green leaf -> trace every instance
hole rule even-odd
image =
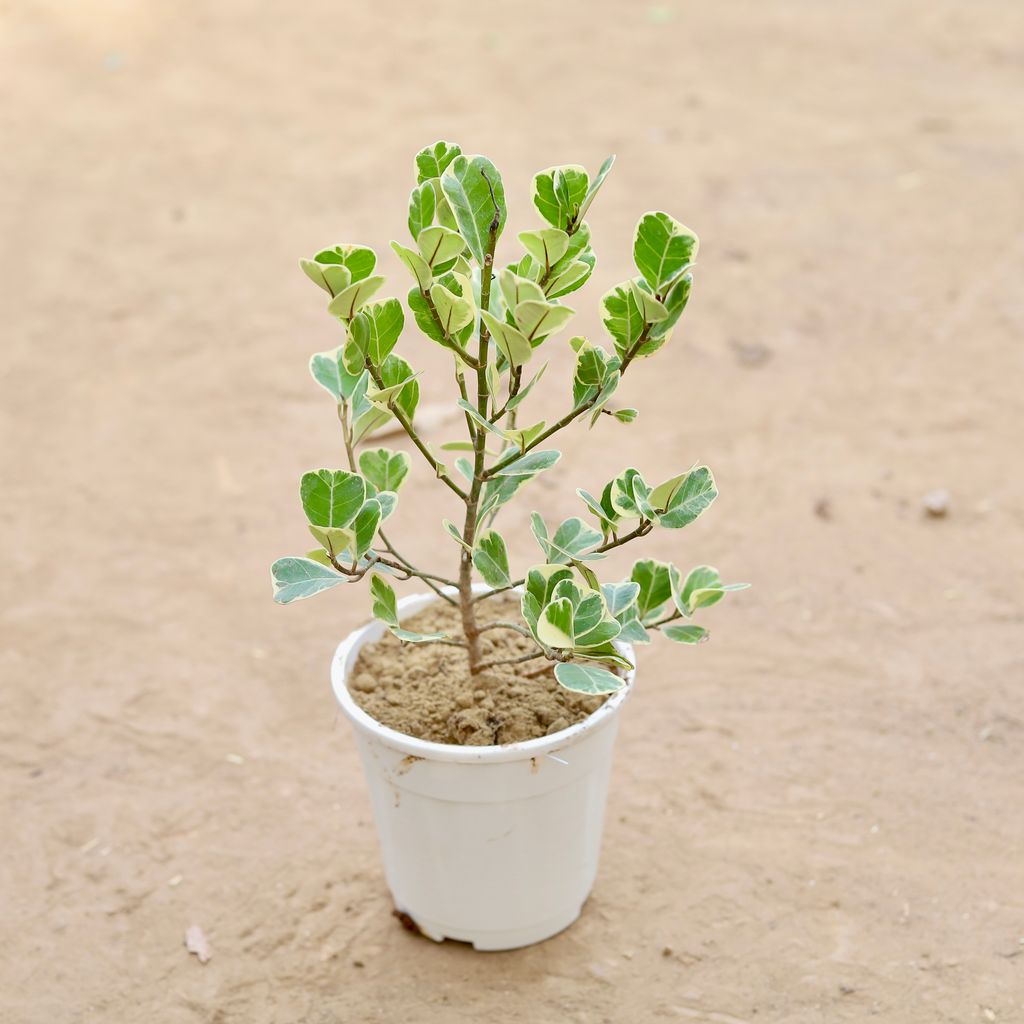
[[[609,613],[617,618],[631,608],[636,606],[637,601],[640,591],[640,584],[632,580],[614,584],[606,584],[602,586],[601,590],[606,602]]]
[[[457,542],[463,548],[472,555],[472,550],[466,542],[457,527],[449,520],[445,519],[441,522],[444,528]]]
[[[385,388],[389,389],[400,383],[404,384],[392,405],[396,406],[404,413],[408,420],[412,421],[418,404],[419,394],[419,385],[409,363],[399,356],[392,352],[385,360],[379,371]]]
[[[368,359],[375,367],[380,367],[396,345],[404,325],[404,313],[398,299],[389,298],[380,302],[369,304],[359,311],[350,324],[350,340],[360,354],[361,359]],[[351,370],[353,364],[346,359]]]
[[[544,169],[533,178],[532,198],[535,206],[545,220],[558,229],[567,230],[578,220],[581,208],[587,194],[589,182],[586,170],[581,165],[563,165]]]
[[[424,181],[412,190],[410,197],[407,223],[412,238],[416,240],[422,230],[432,224],[434,218],[436,203],[434,188],[428,181]]]
[[[465,243],[461,235],[450,229],[439,226],[432,226],[424,229],[417,239],[417,244],[423,257],[432,268],[450,261],[459,255],[465,247]]]
[[[576,312],[572,308],[558,304],[534,300],[527,300],[519,303],[515,308],[514,315],[517,325],[530,342],[537,341],[563,328]]]
[[[545,425],[545,421],[541,421],[528,427],[513,429],[505,429],[503,432],[506,438],[511,441],[524,452],[529,445],[543,432]]]
[[[283,604],[310,597],[322,591],[348,581],[346,577],[329,566],[325,566],[309,558],[285,557],[275,561],[271,568],[274,601]]]
[[[626,685],[624,679],[602,668],[592,665],[583,665],[572,662],[566,662],[555,665],[555,676],[559,684],[566,689],[574,692],[592,695],[610,694],[618,691]]]
[[[333,298],[327,307],[330,314],[344,320],[351,320],[360,306],[370,299],[382,285],[385,280],[381,275],[364,279],[350,285]]]
[[[638,223],[634,237],[634,260],[637,268],[656,294],[662,294],[662,289],[681,271],[695,259],[698,249],[698,238],[692,231],[667,214],[660,212],[652,212],[644,215]]]
[[[578,223],[582,221],[594,200],[598,192],[608,175],[615,161],[615,155],[613,154],[606,158],[600,169],[596,178],[590,183],[589,188],[578,212],[576,219]]]
[[[441,185],[459,227],[459,231],[479,265],[483,266],[489,242],[490,227],[495,217],[495,202],[498,208],[496,237],[501,235],[506,216],[505,197],[501,177],[494,165],[484,156],[457,156],[446,168],[441,177]],[[493,203],[491,196],[492,188],[494,195]]]
[[[537,622],[537,636],[542,643],[553,648],[570,649],[574,646],[573,627],[573,606],[569,598],[561,598],[553,601],[544,607]]]
[[[317,548],[306,553],[305,558],[331,568],[331,563],[329,554],[321,548]]]
[[[397,600],[393,588],[380,576],[375,573],[370,577],[370,592],[373,603],[372,610],[372,615],[390,627],[397,627],[399,623],[397,611]]]
[[[659,524],[667,528],[674,529],[683,527],[694,521],[716,499],[718,492],[712,473],[707,466],[700,466],[689,472],[672,494],[666,506],[666,510],[658,516]]]
[[[366,497],[366,483],[358,474],[340,470],[321,469],[303,475],[300,487],[300,495],[303,508],[310,524],[323,527],[346,527],[353,520]]]
[[[634,564],[631,575],[631,580],[639,584],[640,589],[637,598],[638,615],[643,623],[649,623],[657,617],[672,596],[672,588],[669,564],[649,559],[639,560]]]
[[[382,505],[375,497],[367,498],[353,522],[352,526],[355,537],[355,556],[360,559],[371,547],[382,518]]]
[[[603,323],[615,344],[616,351],[622,356],[633,347],[643,334],[645,323],[643,315],[637,304],[630,281],[614,287],[603,296],[601,304]]]
[[[554,450],[546,450],[542,451],[532,451],[514,461],[502,469],[495,471],[494,476],[503,477],[531,477],[553,466],[561,458],[561,452]]]
[[[489,432],[505,440],[506,436],[504,431],[481,415],[477,408],[473,404],[461,398],[457,400],[457,405],[470,415],[470,416],[476,424]]]
[[[434,317],[427,300],[418,288],[414,288],[407,294],[407,302],[419,328],[427,337],[445,347],[450,349],[447,339]]]
[[[473,562],[487,584],[495,588],[508,587],[511,583],[508,555],[504,539],[494,530],[487,530],[478,538],[473,555]]]
[[[405,266],[409,269],[417,283],[418,288],[421,292],[429,290],[433,277],[430,267],[420,254],[392,240],[391,246]]]
[[[392,410],[400,394],[407,387],[414,383],[419,374],[415,373],[395,383],[381,387],[372,380],[367,388],[366,395],[369,402],[382,409]]]
[[[497,318],[487,311],[482,311],[481,315],[496,345],[512,366],[521,366],[533,355],[533,348],[528,340],[520,331]]]
[[[626,518],[636,518],[657,519],[650,502],[650,489],[636,468],[629,468],[612,482],[611,501],[615,511]]]
[[[394,491],[388,490],[383,490],[378,492],[375,496],[381,506],[381,522],[384,522],[393,512],[397,505],[398,497]]]
[[[544,301],[545,297],[543,290],[537,283],[524,277],[519,276],[509,268],[504,268],[498,275],[499,285],[502,296],[508,309],[513,310],[522,301],[531,300]]]
[[[392,491],[396,493],[410,470],[410,457],[404,452],[398,452],[382,447],[375,449],[367,449],[360,453],[358,461],[360,472],[378,491]]]
[[[547,543],[547,550],[541,545],[548,563],[569,562],[573,560],[585,561],[603,558],[604,556],[591,550],[602,542],[604,536],[576,516],[563,521],[556,530],[555,534]]]
[[[661,627],[661,632],[672,641],[685,644],[697,644],[708,640],[710,635],[705,628],[695,625],[678,625],[674,624]]]
[[[565,269],[556,275],[552,274],[546,289],[546,294],[551,297],[563,296],[572,292],[582,285],[592,272],[593,264],[580,260],[576,260],[568,264]]]
[[[350,374],[344,366],[342,359],[342,345],[331,351],[316,353],[310,358],[309,369],[313,379],[338,401],[349,401],[359,379],[359,374]]]
[[[546,228],[533,231],[521,232],[518,237],[520,241],[531,256],[546,272],[558,262],[569,248],[569,237],[567,233],[559,228]]]
[[[301,259],[300,266],[309,278],[333,297],[351,284],[351,273],[346,267],[334,264],[326,265],[313,260]]]
[[[536,383],[539,381],[547,367],[546,362],[525,386],[520,388],[519,392],[508,401],[508,409],[515,409],[527,396]]]
[[[667,319],[669,314],[667,308],[645,289],[634,279],[629,285],[638,308],[647,324],[657,324]]]
[[[467,298],[456,295],[442,284],[438,283],[431,287],[430,294],[439,318],[442,328],[449,337],[454,336],[465,327],[473,322],[475,318],[473,303]]]
[[[656,324],[651,332],[652,341],[644,344],[639,351],[639,355],[643,357],[649,354],[648,350],[651,345],[658,346],[666,340],[672,329],[678,321],[689,299],[693,279],[691,273],[685,272],[671,286],[663,304],[667,311],[667,318]]]
[[[352,552],[356,545],[356,538],[354,529],[350,527],[325,527],[309,524],[309,530],[311,534],[328,554],[338,560],[354,558]]]
[[[611,533],[614,527],[621,517],[611,508],[607,508],[599,501],[583,489],[577,489],[577,493],[597,519],[602,530],[605,535]]]
[[[634,408],[624,408],[611,412],[611,416],[620,422],[628,424],[635,421],[639,414],[638,410]]]
[[[341,266],[346,268],[349,273],[350,282],[355,283],[361,281],[370,275],[376,266],[376,254],[369,247],[357,245],[340,245],[323,250],[314,257],[316,262],[326,266]]]
[[[423,149],[415,156],[415,165],[417,173],[417,183],[421,184],[429,179],[440,177],[456,157],[461,153],[461,149],[458,145],[444,141],[440,141],[431,146]]]

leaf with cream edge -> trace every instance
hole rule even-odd
[[[286,557],[275,561],[271,568],[274,601],[281,604],[287,604],[293,601],[304,599],[348,581],[347,577],[330,567],[308,558]]]
[[[605,669],[592,665],[585,665],[573,662],[566,662],[555,665],[555,677],[559,684],[566,689],[578,693],[590,695],[601,695],[614,693],[622,689],[627,684],[624,679]]]
[[[576,311],[571,308],[558,304],[545,301],[527,300],[519,303],[515,308],[514,316],[518,326],[529,342],[539,344],[540,340],[565,327]]]
[[[310,524],[322,527],[346,527],[351,523],[366,498],[366,482],[359,474],[341,470],[322,469],[304,474],[300,486],[301,503]]]
[[[410,234],[414,241],[418,239],[420,232],[433,223],[436,205],[435,190],[427,180],[412,189],[410,197],[407,222]]]
[[[397,612],[397,600],[393,589],[380,575],[374,574],[370,576],[370,588],[372,600],[372,615],[378,619],[402,642],[417,643],[447,639],[447,635],[441,632],[427,633],[418,633],[404,629],[400,625]]]
[[[500,320],[487,311],[482,311],[481,315],[496,345],[511,365],[515,367],[522,366],[533,355],[533,348],[528,339],[516,328]]]
[[[590,184],[586,195],[577,214],[577,222],[582,221],[611,170],[616,158],[612,153],[602,164],[596,177]]]
[[[463,239],[456,231],[440,226],[432,226],[424,229],[417,238],[417,245],[423,257],[430,266],[434,268],[451,260],[460,255],[465,247]]]
[[[657,517],[660,525],[670,529],[681,528],[691,523],[709,507],[718,495],[717,487],[710,469],[706,466],[698,466],[687,474],[671,494],[663,511]]]
[[[333,350],[316,353],[310,358],[309,369],[314,380],[338,401],[349,401],[358,383],[360,374],[350,374],[342,362],[343,345]]]
[[[357,365],[361,367],[362,361],[367,359],[376,367],[381,366],[392,351],[397,343],[404,326],[404,313],[398,299],[389,298],[382,301],[369,304],[360,309],[350,324],[349,331],[350,342],[359,353],[360,359]],[[346,361],[350,370],[355,368],[346,352]]]
[[[554,227],[564,231],[575,223],[588,192],[589,181],[586,169],[579,165],[562,165],[545,169],[534,176],[532,193],[534,205],[546,221]]]
[[[330,314],[346,321],[351,320],[359,308],[375,294],[383,284],[385,280],[382,276],[374,276],[355,282],[335,296],[328,305],[327,309]]]
[[[417,153],[415,160],[415,167],[417,174],[417,183],[422,184],[429,179],[440,177],[456,157],[461,154],[461,148],[456,144],[443,141],[439,141],[432,146],[426,147]]]
[[[410,470],[410,459],[408,454],[381,447],[376,449],[367,449],[360,453],[358,460],[360,472],[378,491],[390,491],[397,492]]]
[[[696,258],[699,245],[696,233],[664,212],[652,212],[644,215],[637,224],[634,236],[634,258],[635,264],[656,295],[662,294],[662,290],[670,281]]]
[[[391,247],[402,262],[412,274],[420,291],[424,292],[429,290],[433,279],[432,270],[424,258],[417,252],[402,245],[395,241],[391,241]]]
[[[461,234],[478,264],[483,265],[488,244],[490,226],[494,219],[496,202],[498,219],[496,237],[500,237],[506,218],[505,196],[501,176],[490,160],[482,156],[460,156],[454,158],[441,175],[441,186],[452,210]]]
[[[473,304],[466,298],[458,296],[442,284],[436,283],[430,289],[430,295],[435,307],[442,328],[449,337],[453,337],[465,327],[474,321],[475,314]]]
[[[557,263],[567,251],[569,246],[569,235],[563,230],[556,228],[546,228],[533,231],[521,232],[518,237],[523,246],[536,262],[546,271]]]
[[[494,476],[517,477],[531,477],[550,468],[557,463],[561,456],[561,452],[556,450],[546,450],[540,451],[534,450],[515,460],[507,466],[494,472]]]
[[[474,564],[487,584],[495,588],[507,588],[512,584],[507,549],[504,539],[497,531],[492,529],[484,532],[478,539],[472,555]]]
[[[710,634],[705,628],[695,625],[673,625],[663,626],[660,631],[669,639],[679,643],[695,645],[704,642],[709,639]]]

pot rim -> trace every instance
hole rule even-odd
[[[342,710],[355,727],[374,736],[379,741],[410,756],[433,761],[464,763],[496,763],[527,759],[549,754],[573,744],[585,735],[598,729],[612,720],[632,690],[635,678],[635,668],[626,673],[626,686],[610,696],[599,709],[580,722],[547,736],[513,743],[472,746],[442,743],[415,738],[380,723],[356,704],[347,687],[350,664],[354,667],[356,655],[363,646],[381,638],[386,628],[379,620],[371,620],[341,641],[335,651],[331,666],[332,689]],[[397,603],[397,612],[416,612],[437,601],[438,597],[430,591],[404,596]],[[616,641],[615,646],[635,664],[634,650],[631,644]],[[473,589],[478,592],[490,590],[485,584],[476,584]],[[444,587],[446,593],[455,593],[454,588]]]

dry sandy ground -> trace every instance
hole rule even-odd
[[[1024,495],[1021,484],[1024,270],[1022,7],[1014,2],[623,4],[500,4],[25,2],[0,2],[3,606],[0,621],[3,841],[0,847],[0,1018],[3,1024],[445,1022],[1004,1022],[1024,1020]],[[551,162],[620,158],[591,219],[601,264],[580,303],[582,327],[596,335],[599,293],[628,274],[630,230],[643,209],[666,208],[696,227],[704,242],[694,302],[669,350],[629,374],[622,396],[644,407],[639,423],[568,434],[564,490],[534,484],[533,502],[549,519],[579,510],[572,492],[636,461],[654,478],[702,458],[717,471],[722,498],[691,530],[648,537],[646,551],[690,565],[705,560],[757,586],[709,616],[715,639],[701,649],[647,649],[618,747],[602,868],[593,899],[573,929],[540,947],[494,956],[410,937],[391,919],[357,758],[329,694],[326,669],[335,641],[369,611],[361,588],[284,609],[270,603],[268,562],[305,544],[296,481],[305,468],[342,461],[332,407],[306,376],[306,357],[338,337],[295,259],[326,243],[401,238],[413,151],[441,136],[490,155],[505,173],[516,229],[529,225],[528,175]],[[435,519],[451,510],[427,474],[417,470],[398,514],[405,547],[427,559],[449,549]],[[404,343],[432,402],[448,395],[440,354],[411,331]],[[563,409],[569,360],[559,345],[537,418]],[[189,924],[205,928],[214,956],[204,967],[182,945]],[[926,519],[920,496],[938,486],[952,492],[948,517]],[[504,520],[522,559],[530,550],[524,507]],[[405,291],[405,274],[388,252],[383,264]],[[438,516],[411,511],[437,499]]]

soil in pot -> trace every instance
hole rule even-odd
[[[600,707],[606,698],[578,695],[558,686],[551,663],[542,659],[492,667],[471,678],[464,649],[439,644],[403,644],[388,632],[382,639],[361,649],[349,688],[355,702],[381,724],[422,740],[459,745],[486,745],[512,743],[542,737],[580,722]],[[533,642],[510,629],[490,629],[481,635],[484,660],[512,659],[537,650]],[[458,609],[441,601],[403,622],[405,627],[420,632],[444,631],[455,639],[462,635]],[[517,598],[498,596],[477,605],[480,624],[496,621],[522,622]]]

